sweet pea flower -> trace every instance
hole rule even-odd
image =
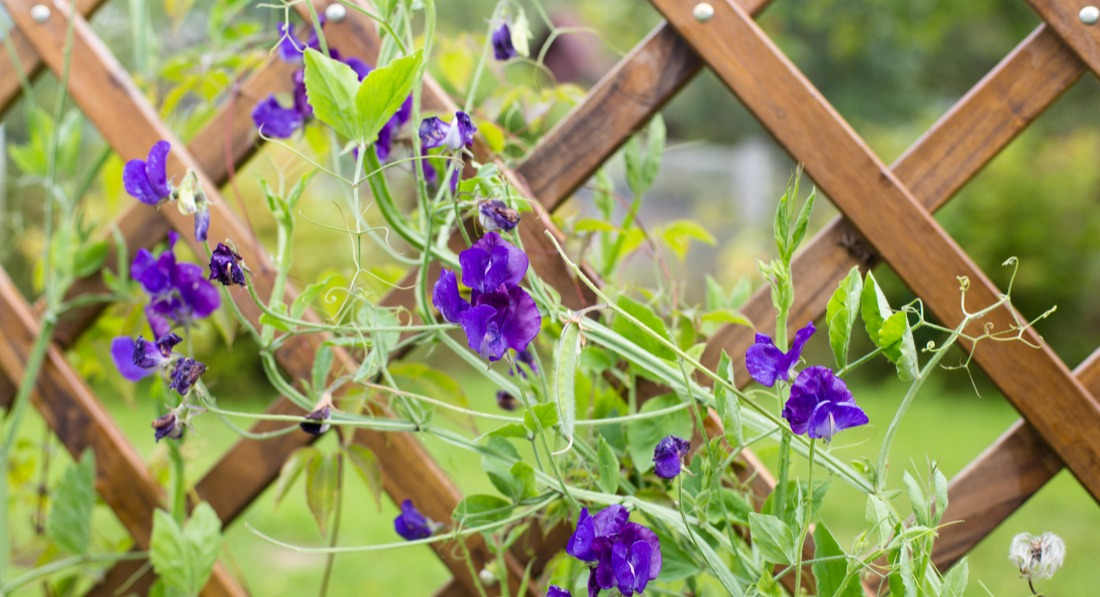
[[[478,214],[479,220],[483,228],[488,231],[496,231],[509,232],[515,228],[519,223],[520,217],[519,213],[500,200],[487,200],[480,203],[478,207]]]
[[[418,131],[423,151],[435,148],[445,146],[452,151],[456,152],[473,144],[473,136],[478,130],[473,124],[468,114],[462,111],[457,111],[449,125],[437,117],[428,118],[423,120]]]
[[[503,240],[497,233],[489,233],[459,255],[464,285],[471,288],[471,301],[466,301],[459,293],[456,274],[445,269],[433,289],[433,302],[445,320],[461,325],[466,334],[470,348],[492,361],[499,360],[509,348],[518,351],[524,351],[541,329],[541,315],[535,302],[518,284],[525,274],[529,263],[525,252]]]
[[[190,390],[198,381],[200,377],[206,370],[206,364],[188,357],[180,357],[176,363],[168,386],[182,396],[186,396]]]
[[[870,421],[867,416],[857,404],[845,383],[828,368],[820,366],[812,366],[801,371],[791,389],[790,396],[782,412],[782,416],[789,422],[793,433],[800,435],[806,433],[810,438],[823,439],[828,444],[837,431],[866,424]]]
[[[235,285],[245,286],[246,283],[241,255],[224,244],[219,242],[212,253],[209,268],[210,273],[207,280],[215,280],[226,286]]]
[[[789,351],[785,352],[776,347],[772,339],[764,334],[757,334],[755,344],[746,351],[746,366],[752,378],[763,386],[772,387],[779,380],[785,381],[789,379],[792,367],[797,363],[800,358],[803,347],[816,330],[812,321],[796,333],[794,341]]]
[[[150,150],[146,161],[135,159],[127,162],[124,167],[123,174],[124,187],[129,194],[141,202],[148,205],[157,205],[171,198],[172,192],[167,180],[167,157],[170,150],[170,144],[166,141],[162,140],[155,143]]]
[[[174,333],[168,333],[158,339],[154,342],[150,342],[141,337],[134,339],[127,337],[117,337],[112,342],[111,354],[117,368],[126,380],[137,381],[153,373],[158,369],[164,368],[171,362],[172,350],[182,339]]]
[[[583,508],[574,533],[569,540],[566,547],[567,553],[580,560],[596,564],[590,572],[588,585],[590,596],[595,596],[602,589],[618,588],[623,595],[632,595],[635,591],[642,592],[649,582],[659,575],[662,564],[659,540],[654,532],[640,524],[628,522],[629,513],[623,506],[615,504],[603,509],[594,516],[590,515],[587,508]]]
[[[396,517],[394,521],[395,532],[403,538],[410,541],[430,537],[433,533],[432,525],[428,519],[421,513],[415,507],[411,500],[405,498],[401,505],[401,514]]]
[[[491,36],[491,42],[493,47],[495,60],[504,61],[520,56],[513,44],[511,32],[508,23],[502,22],[498,28],[494,30]]]
[[[547,597],[573,597],[570,591],[562,588],[555,585],[549,585],[547,592]]]
[[[146,249],[139,249],[131,265],[131,277],[140,283],[152,300],[145,310],[147,318],[155,336],[159,338],[170,332],[170,321],[187,326],[196,319],[205,318],[220,306],[220,297],[217,291],[204,277],[201,267],[188,263],[177,263],[173,248],[178,240],[178,233],[170,232],[168,248],[155,257]]]
[[[690,452],[690,442],[674,435],[668,435],[659,442],[655,449],[653,459],[657,476],[666,479],[672,479],[680,474],[683,458]]]
[[[152,422],[152,426],[155,431],[155,440],[158,444],[160,440],[165,438],[174,439],[181,439],[183,432],[183,424],[179,419],[175,411],[171,411],[166,414],[156,419]]]

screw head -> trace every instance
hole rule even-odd
[[[46,22],[51,17],[51,11],[49,7],[44,4],[39,3],[32,6],[30,11],[31,17],[35,22],[41,24]]]
[[[695,19],[700,22],[704,23],[710,20],[714,15],[714,8],[709,2],[700,2],[694,6],[692,13]]]
[[[1083,24],[1091,26],[1096,24],[1100,19],[1100,8],[1092,5],[1088,5],[1080,9],[1079,14],[1079,19]]]
[[[340,22],[344,20],[347,14],[345,6],[339,3],[334,2],[325,8],[325,16],[327,20],[334,22]]]

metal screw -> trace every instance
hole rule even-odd
[[[346,9],[344,5],[338,3],[334,3],[327,6],[325,10],[325,16],[327,20],[338,23],[344,20],[346,16]]]
[[[710,3],[702,2],[695,5],[692,12],[695,19],[700,22],[704,23],[710,20],[714,15],[714,8]]]
[[[1092,5],[1088,5],[1080,9],[1079,14],[1079,19],[1083,24],[1091,26],[1096,24],[1100,19],[1100,9]]]
[[[39,3],[32,6],[30,12],[32,19],[37,23],[41,24],[46,22],[51,17],[51,11],[49,7],[44,4]]]

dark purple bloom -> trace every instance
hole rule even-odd
[[[206,370],[206,366],[201,362],[188,357],[180,357],[177,361],[174,369],[171,375],[170,388],[176,390],[181,396],[185,396]]]
[[[166,366],[171,360],[173,348],[183,340],[172,332],[159,338],[154,342],[148,342],[142,337],[138,337],[134,344],[134,348],[131,359],[134,365],[146,369]]]
[[[171,189],[167,181],[166,167],[170,144],[166,141],[161,140],[153,145],[145,161],[136,159],[128,161],[124,167],[123,176],[124,186],[128,193],[143,203],[150,205],[156,205],[163,201],[168,200],[171,196]]]
[[[320,423],[320,421],[324,421],[330,418],[331,410],[330,405],[326,404],[305,415],[306,420],[299,423],[301,430],[312,435],[319,435],[330,429],[331,425],[327,423]]]
[[[827,367],[813,366],[801,371],[791,389],[790,396],[782,412],[782,416],[790,423],[792,432],[799,435],[807,433],[810,438],[822,438],[828,443],[837,431],[869,423],[868,417],[857,405],[851,393],[843,381],[839,378]]]
[[[375,142],[375,149],[379,160],[384,161],[388,158],[391,152],[393,140],[396,136],[399,130],[411,119],[412,109],[412,95],[410,95],[381,129]]]
[[[189,263],[177,263],[173,250],[179,235],[174,232],[169,233],[169,248],[155,257],[147,249],[139,249],[131,265],[131,277],[140,283],[152,299],[145,311],[155,336],[160,337],[169,332],[169,320],[185,325],[198,318],[205,318],[220,306],[220,297],[216,289],[206,280],[200,267]]]
[[[477,129],[473,124],[468,114],[458,110],[450,123],[446,123],[437,117],[428,118],[422,121],[419,131],[420,140],[424,151],[446,145],[452,151],[458,151],[464,147],[472,146],[473,136]]]
[[[459,294],[456,275],[444,269],[433,290],[433,303],[447,321],[460,324],[466,333],[470,348],[492,361],[499,360],[508,348],[518,351],[525,350],[541,328],[541,316],[533,299],[518,284],[525,274],[528,266],[528,258],[524,252],[500,238],[496,233],[490,233],[459,254],[463,283],[472,289],[470,303]]]
[[[752,378],[763,386],[772,387],[779,380],[785,381],[789,379],[792,367],[799,361],[804,345],[816,330],[812,321],[796,333],[795,338],[790,350],[785,353],[776,347],[773,341],[769,336],[762,334],[757,334],[755,344],[746,351],[746,366]]]
[[[513,411],[518,407],[518,400],[509,392],[502,390],[498,390],[496,393],[496,400],[499,407],[504,410]]]
[[[513,44],[510,29],[507,23],[503,23],[492,33],[491,40],[496,60],[501,61],[506,61],[519,55]]]
[[[281,37],[277,48],[280,59],[289,63],[297,63],[302,61],[302,56],[306,48],[304,43],[295,36],[291,27],[288,23],[278,23],[278,30]]]
[[[121,375],[127,380],[136,382],[154,373],[154,370],[141,367],[134,363],[135,345],[135,341],[131,337],[121,336],[113,339],[111,346],[111,354],[114,362]]]
[[[655,464],[655,472],[660,478],[671,479],[680,474],[683,458],[690,452],[690,442],[686,440],[673,435],[668,435],[659,442],[655,448],[653,460]]]
[[[573,597],[570,591],[562,588],[555,585],[549,585],[547,593],[547,597]]]
[[[288,138],[303,125],[305,119],[297,107],[283,108],[273,93],[257,104],[252,111],[252,118],[254,123],[263,135],[275,138]]]
[[[394,521],[395,531],[403,538],[410,541],[430,537],[433,533],[431,525],[426,517],[416,509],[411,500],[405,499],[401,505],[401,514],[396,517]]]
[[[520,218],[519,212],[507,206],[504,202],[497,200],[482,201],[478,207],[479,220],[483,227],[488,231],[499,231],[508,232],[514,229],[518,225]]]
[[[654,532],[640,524],[628,522],[629,513],[622,505],[611,505],[593,516],[589,515],[587,508],[583,508],[574,533],[568,541],[566,552],[580,560],[597,563],[590,573],[588,586],[590,595],[595,595],[602,589],[617,587],[625,596],[643,590],[649,581],[658,577],[662,564],[659,540]]]
[[[170,412],[156,419],[151,423],[155,431],[155,441],[158,442],[166,437],[170,439],[178,439],[182,437],[183,431],[183,426],[174,411]]]
[[[209,267],[210,273],[208,279],[217,281],[226,286],[235,285],[245,286],[246,283],[241,255],[224,244],[219,242],[212,253]]]

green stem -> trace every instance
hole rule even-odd
[[[181,441],[169,441],[169,448],[170,459],[173,471],[173,480],[171,496],[171,514],[178,523],[182,524],[186,517],[186,498],[187,492],[185,476],[185,464],[181,449]]]
[[[329,548],[333,548],[337,545],[344,499],[343,495],[344,477],[344,459],[342,451],[337,451],[337,479],[335,511],[333,517],[333,524],[332,535],[329,544]],[[336,553],[333,552],[326,555],[326,563],[321,585],[319,596],[326,597],[333,570]]]
[[[79,555],[55,561],[36,568],[12,580],[0,589],[0,594],[9,595],[19,588],[37,580],[70,568],[92,563],[142,560],[148,558],[148,553],[141,551],[129,551],[120,553]]]
[[[816,444],[816,440],[811,440],[808,468],[808,495],[804,497],[805,502],[807,509],[804,522],[801,526],[800,537],[795,547],[797,552],[795,566],[795,585],[793,593],[794,597],[800,595],[800,587],[803,564],[802,558],[803,554],[803,548],[810,525],[811,515],[811,511],[813,507],[813,472],[814,466],[813,457],[815,452]]]
[[[642,195],[634,196],[634,198],[622,223],[618,237],[609,254],[604,261],[603,275],[606,277],[617,262],[620,253],[625,245],[626,237],[626,233],[634,222],[641,205]]]

